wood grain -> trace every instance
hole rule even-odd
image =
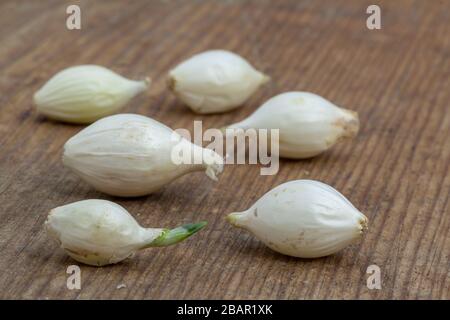
[[[341,0],[311,1],[118,1],[11,1],[0,2],[0,298],[43,299],[125,298],[130,299],[204,298],[335,299],[450,299],[449,251],[450,135],[450,1],[376,1],[382,8],[382,29],[373,31],[366,29],[366,7],[374,1]],[[83,128],[48,121],[33,110],[32,95],[51,75],[65,67],[87,63],[104,65],[130,78],[153,77],[152,89],[133,100],[124,110],[152,117],[174,128],[193,128],[193,120],[203,120],[205,127],[219,127],[245,117],[271,96],[285,91],[302,90],[315,92],[344,107],[358,111],[362,125],[360,135],[351,142],[340,144],[322,156],[306,161],[282,161],[277,176],[260,176],[257,165],[228,166],[217,184],[201,173],[184,176],[154,195],[135,199],[111,198],[95,191],[61,165],[61,149],[66,140]],[[222,217],[227,213],[245,209],[269,189],[285,181],[300,178],[319,179],[337,188],[370,218],[370,230],[360,242],[331,257],[313,260],[294,259],[272,252],[245,231],[231,228]],[[88,198],[111,199],[124,206],[145,226],[173,226],[192,221],[209,220],[208,227],[192,239],[174,247],[142,251],[133,259],[111,267],[97,268],[82,266],[82,289],[71,291],[66,288],[66,267],[75,263],[47,238],[43,226],[48,211],[57,206]],[[243,108],[223,115],[197,116],[180,103],[165,89],[165,74],[174,65],[195,53],[212,48],[223,48],[238,52],[271,77],[272,81],[251,98]],[[82,29],[77,32],[65,29],[66,5],[79,3],[82,11]],[[373,263],[381,268],[382,290],[368,290],[366,268]],[[118,284],[125,284],[127,288],[117,289]]]

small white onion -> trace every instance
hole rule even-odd
[[[223,171],[223,158],[213,151],[196,145],[185,139],[168,127],[157,121],[144,116],[133,114],[118,114],[101,119],[84,129],[67,141],[64,147],[63,163],[96,189],[105,193],[118,196],[140,196],[150,194],[175,179],[190,172],[204,170],[211,179],[217,180],[217,175]],[[176,164],[172,159],[174,148],[182,147],[188,153],[197,157],[193,162]]]
[[[279,153],[281,157],[298,159],[313,157],[327,150],[337,142],[355,137],[359,129],[359,120],[356,112],[340,108],[323,98],[315,94],[306,92],[288,92],[275,96],[267,101],[247,118],[227,127],[231,129],[279,129]]]
[[[168,85],[177,97],[187,105],[194,111],[201,114],[218,113],[228,111],[236,108],[242,105],[260,86],[268,81],[269,77],[258,71],[254,68],[242,57],[234,53],[223,50],[211,50],[195,55],[177,66],[169,72]]]
[[[360,237],[367,226],[369,220],[360,212],[341,194],[333,188],[321,182],[310,180],[296,180],[282,184],[271,190],[260,198],[251,208],[245,211],[233,213],[227,216],[228,221],[235,226],[243,228],[249,231],[274,251],[291,256],[306,258],[315,258],[330,255],[342,249]]]
[[[205,226],[206,222],[188,224],[174,229],[148,228],[141,227],[133,217],[121,206],[109,201],[104,200],[90,199],[61,206],[51,210],[45,223],[48,234],[58,242],[68,255],[78,261],[89,265],[100,266],[117,263],[131,256],[137,251],[145,248],[166,246],[177,243],[187,238]]]
[[[67,122],[76,123],[90,123],[105,116],[112,114],[124,106],[135,96],[149,87],[150,83],[149,79],[142,81],[135,81],[127,79],[108,69],[97,65],[81,65],[68,68],[61,71],[56,74],[38,91],[34,94],[34,101],[38,111],[50,118]]]

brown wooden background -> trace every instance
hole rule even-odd
[[[449,254],[450,250],[449,211],[450,173],[450,1],[335,1],[142,1],[2,1],[0,7],[0,298],[80,298],[275,298],[450,299]],[[32,94],[54,73],[65,67],[85,63],[102,64],[132,79],[150,75],[154,81],[150,91],[133,100],[124,110],[150,116],[174,128],[192,128],[194,119],[202,119],[206,127],[219,127],[248,115],[269,97],[285,91],[302,90],[315,92],[342,106],[359,112],[362,125],[360,135],[351,142],[341,144],[322,156],[306,161],[282,161],[278,176],[259,176],[259,166],[228,166],[216,184],[200,172],[183,177],[154,195],[135,199],[111,198],[95,191],[62,166],[60,159],[63,143],[82,128],[48,121],[33,111]],[[333,256],[314,260],[296,259],[273,253],[245,231],[231,228],[222,217],[227,213],[245,209],[269,189],[285,181],[300,178],[319,179],[341,190],[370,220],[370,230],[360,242]],[[175,226],[189,221],[208,220],[209,226],[192,239],[177,246],[143,251],[133,259],[115,266],[100,268],[82,266],[82,291],[69,291],[66,287],[66,267],[74,262],[46,237],[43,226],[48,210],[57,206],[88,198],[110,199],[124,205],[145,226]],[[212,48],[230,49],[244,56],[256,67],[272,76],[272,81],[249,100],[243,108],[223,115],[197,116],[178,102],[165,88],[165,74],[174,65],[195,53]],[[68,31],[65,27],[66,5],[80,3],[82,12],[82,31]],[[382,8],[382,30],[372,32],[366,28],[366,7],[375,2]],[[368,290],[366,268],[372,264],[379,265],[382,273],[382,290]],[[117,289],[118,284],[125,284],[127,288]]]

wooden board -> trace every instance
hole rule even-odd
[[[147,299],[188,298],[352,299],[450,299],[449,255],[450,249],[449,215],[450,165],[450,1],[377,1],[382,10],[382,30],[368,30],[366,9],[373,1],[344,0],[310,1],[118,1],[4,1],[0,6],[0,297],[34,299],[142,298]],[[282,161],[277,176],[261,176],[257,165],[228,165],[217,184],[200,172],[183,177],[151,196],[134,199],[112,198],[95,191],[64,167],[61,162],[62,144],[83,127],[48,121],[33,110],[32,95],[54,73],[68,66],[87,63],[104,65],[130,78],[152,77],[154,82],[150,90],[131,101],[123,111],[150,116],[174,128],[193,128],[193,120],[202,120],[206,128],[219,127],[245,117],[271,96],[285,91],[302,90],[315,92],[344,107],[358,111],[361,121],[361,132],[355,140],[340,144],[321,156],[305,161]],[[370,218],[370,229],[361,241],[333,256],[314,260],[295,259],[272,252],[245,231],[232,228],[223,218],[227,213],[246,209],[264,193],[280,183],[299,178],[317,179],[336,187]],[[43,226],[48,211],[57,206],[88,198],[110,199],[126,207],[144,226],[169,227],[192,221],[209,220],[208,227],[190,240],[173,247],[146,250],[127,262],[104,268],[82,267],[82,290],[68,290],[66,268],[73,263],[46,235]],[[169,93],[165,86],[165,75],[172,66],[195,53],[212,48],[225,48],[241,54],[259,69],[272,76],[272,81],[258,92],[240,109],[223,115],[199,116],[192,113]],[[65,26],[67,4],[81,4],[82,30],[68,31]],[[381,268],[382,290],[369,290],[366,285],[367,269],[373,263]]]

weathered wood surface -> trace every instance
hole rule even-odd
[[[279,298],[450,299],[449,261],[450,245],[449,218],[450,166],[450,1],[376,1],[382,8],[382,30],[371,31],[366,28],[366,7],[374,1],[341,0],[313,1],[83,1],[3,1],[0,7],[0,298],[81,298]],[[282,161],[277,176],[259,176],[259,166],[228,166],[218,182],[214,183],[201,173],[185,176],[153,195],[135,199],[111,198],[95,191],[62,166],[60,159],[63,143],[83,127],[47,121],[33,110],[32,95],[52,74],[65,67],[85,63],[102,64],[132,79],[150,75],[154,81],[150,91],[134,99],[124,110],[150,116],[175,128],[192,128],[194,118],[203,120],[205,127],[219,127],[247,116],[267,98],[284,91],[301,90],[316,92],[342,106],[359,111],[362,126],[359,136],[351,142],[341,144],[320,157],[305,161]],[[223,218],[226,213],[245,209],[269,189],[285,181],[307,177],[323,181],[336,187],[370,218],[370,230],[360,242],[333,256],[315,260],[293,259],[272,252],[247,233],[229,226]],[[164,249],[151,249],[124,263],[104,268],[82,267],[82,289],[71,291],[66,288],[66,267],[74,263],[44,234],[43,225],[48,211],[56,206],[88,198],[111,199],[126,207],[145,226],[174,226],[188,221],[209,220],[208,227],[189,241]],[[197,116],[178,102],[165,88],[165,74],[175,64],[195,53],[212,48],[230,49],[246,57],[258,68],[272,76],[272,81],[249,100],[243,108],[223,115]],[[67,4],[81,3],[82,31],[68,31],[65,26]],[[381,268],[382,290],[368,290],[366,268],[373,263]],[[127,288],[117,289],[118,284],[125,284]]]

